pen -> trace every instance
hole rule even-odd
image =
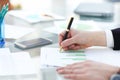
[[[3,6],[1,11],[0,12],[0,23],[1,23],[4,17],[8,10],[8,4],[9,6],[8,2],[7,4]]]
[[[65,41],[63,40],[67,39],[68,34],[70,30],[72,23],[74,19],[72,16],[69,22],[64,36],[62,41]],[[62,48],[61,46],[60,49],[60,53],[62,49]]]

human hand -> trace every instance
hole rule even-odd
[[[97,62],[91,61],[83,61],[85,62],[80,62],[69,65],[65,67],[61,67],[57,69],[57,71],[58,73],[63,75],[65,79],[66,78],[72,80],[109,80],[111,76],[112,75],[118,72],[119,68],[114,66],[109,65]]]
[[[104,31],[95,31],[97,32],[93,31],[95,32],[89,31],[79,31],[72,29],[71,29],[68,34],[68,38],[66,40],[62,41],[64,36],[65,32],[62,32],[59,36],[59,45],[65,50],[69,50],[70,49],[74,50],[87,48],[91,46],[106,46],[106,42],[105,33]]]

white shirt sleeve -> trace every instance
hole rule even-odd
[[[114,41],[112,33],[110,30],[105,30],[106,35],[107,47],[112,48],[114,47]]]

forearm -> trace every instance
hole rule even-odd
[[[94,46],[107,46],[106,35],[105,31],[97,31],[95,32],[91,32],[91,36],[90,39],[91,37],[90,42],[93,47]]]
[[[111,32],[110,30],[104,31],[99,31],[93,32],[91,33],[92,37],[91,38],[92,46],[106,46],[114,49],[115,50],[120,50],[120,28],[116,28],[118,29],[113,29]]]

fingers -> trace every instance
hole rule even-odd
[[[64,75],[64,78],[72,80],[89,80],[87,79],[86,78],[87,74],[68,74]]]
[[[84,49],[90,47],[90,46],[83,44],[74,44],[71,46],[69,46],[69,49],[75,50]]]
[[[58,38],[59,44],[61,47],[61,43],[63,39],[63,35],[61,33]]]
[[[69,65],[65,67],[61,67],[57,69],[57,71],[58,73],[63,75],[65,79],[66,78],[72,80],[88,80],[88,77],[86,77],[90,74],[88,72],[90,71],[89,66],[90,68],[89,63],[92,61],[83,61],[85,62],[80,62]]]
[[[80,45],[76,44],[73,44],[67,47],[71,50],[76,50],[80,49]]]
[[[84,61],[83,62],[78,62],[78,63],[71,64],[66,66],[66,67],[61,67],[57,69],[58,72],[62,74],[64,74],[64,73],[70,73],[72,71],[74,72],[75,71],[76,72],[76,69],[78,72],[79,70],[77,70],[77,69],[83,69],[87,61],[86,62]],[[74,70],[74,71],[73,71]]]
[[[57,69],[58,73],[63,74],[70,73],[74,72],[70,69],[72,68],[61,68]]]
[[[64,31],[60,34],[59,35],[58,39],[59,41],[59,45],[61,45],[62,40],[63,42],[63,38],[64,36],[66,31]],[[67,37],[68,38],[70,38],[70,32]]]
[[[88,47],[90,47],[85,45],[75,44],[73,42],[73,44],[62,48],[65,50],[75,50],[84,49]]]
[[[84,49],[88,47],[89,46],[84,45],[86,44],[80,44],[78,40],[77,42],[78,39],[78,36],[72,36],[71,33],[73,32],[69,32],[68,37],[67,39],[63,41],[63,36],[64,38],[65,31],[63,32],[59,35],[59,45],[65,50],[73,50]],[[80,42],[82,43],[82,41]]]
[[[63,40],[64,34],[64,33],[63,31],[59,36],[58,38],[59,44],[60,46],[62,41]]]
[[[63,75],[65,79],[66,78],[72,80],[86,80],[84,79],[87,73],[87,68],[78,68],[74,69],[68,68],[63,68],[59,70],[58,69],[58,73]]]
[[[62,74],[71,72],[72,71],[76,73],[77,71],[82,71],[82,70],[85,70],[87,67],[90,67],[90,63],[92,62],[87,60],[82,62],[78,62],[73,64],[67,65],[66,67],[61,67],[57,69],[58,72]],[[79,70],[78,69],[79,69]],[[74,70],[74,71],[73,71]]]
[[[80,48],[80,46],[78,45],[72,44],[72,45],[64,47],[62,48],[65,50],[79,50]]]
[[[66,67],[60,67],[56,70],[66,69],[65,68],[71,69],[80,68],[84,67],[85,64],[89,62],[89,61],[86,60],[86,61],[79,62],[67,65]]]
[[[85,61],[81,62],[79,62],[72,64],[65,66],[68,68],[75,69],[76,68],[80,68],[84,67]]]
[[[79,68],[81,67],[77,67],[75,68],[67,68],[57,69],[57,72],[60,74],[84,74],[87,70],[88,69],[83,67]]]
[[[62,47],[66,47],[71,45],[75,43],[75,41],[73,37],[68,39],[67,39],[62,42],[61,45]]]

